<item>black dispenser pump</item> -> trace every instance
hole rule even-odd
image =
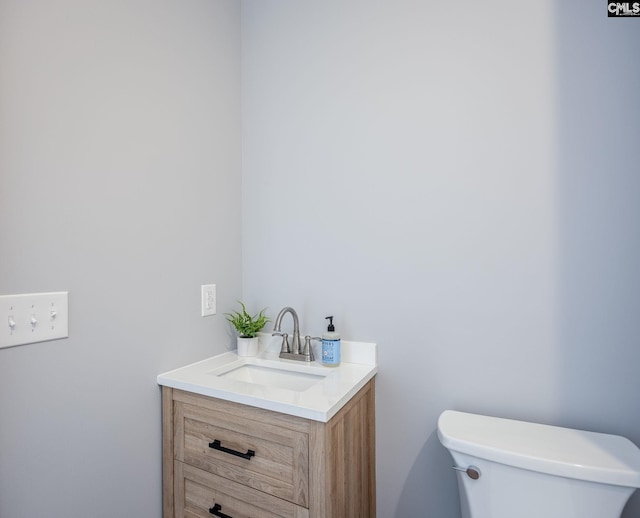
[[[335,328],[333,324],[333,316],[329,316],[324,318],[330,320],[330,322],[327,329],[328,332],[334,332],[335,330]]]

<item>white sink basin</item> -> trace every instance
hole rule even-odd
[[[298,392],[302,392],[308,389],[314,385],[324,380],[328,373],[318,372],[319,369],[314,369],[314,372],[307,372],[311,369],[306,367],[302,373],[302,369],[298,370],[285,369],[272,366],[259,365],[246,363],[240,365],[234,364],[228,369],[217,370],[211,373],[222,379],[239,381],[252,384],[285,389]]]
[[[159,375],[158,383],[164,387],[189,392],[326,423],[339,411],[342,406],[373,378],[377,371],[376,344],[342,341],[342,362],[338,368],[327,368],[316,362],[307,363],[280,359],[280,339],[267,337],[267,342],[263,354],[255,357],[240,357],[232,350]]]

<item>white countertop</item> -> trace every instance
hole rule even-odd
[[[319,362],[305,362],[279,359],[280,338],[273,339],[268,335],[261,335],[261,352],[256,357],[239,357],[234,350],[158,375],[157,382],[161,385],[195,393],[327,423],[377,372],[377,357],[376,344],[371,343],[342,341],[341,349],[342,361],[338,367],[325,367]],[[318,381],[305,390],[293,390],[233,379],[217,374],[232,370],[243,365],[275,368],[318,376]]]

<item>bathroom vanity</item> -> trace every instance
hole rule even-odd
[[[241,358],[231,352],[158,376],[158,382],[162,387],[163,429],[163,498],[164,518],[218,517],[223,518],[338,518],[375,517],[375,344],[347,344],[346,359],[364,360],[369,363],[344,362],[336,369],[278,360],[267,351],[258,358]],[[352,353],[358,345],[373,347],[368,354]]]

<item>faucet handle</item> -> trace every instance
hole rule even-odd
[[[315,360],[312,347],[311,346],[311,340],[320,341],[322,341],[322,338],[318,337],[312,337],[306,334],[305,338],[305,342],[302,354],[306,356],[308,356],[310,361],[314,361]]]
[[[289,353],[291,352],[288,340],[288,335],[287,333],[279,332],[274,332],[273,331],[272,336],[282,336],[283,340],[282,341],[281,349],[281,353]]]

